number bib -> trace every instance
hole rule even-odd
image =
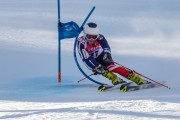
[[[103,51],[103,49],[99,43],[100,42],[95,41],[94,45],[91,45],[87,44],[85,50],[86,48],[86,50],[89,54],[91,56],[95,58],[97,58]]]

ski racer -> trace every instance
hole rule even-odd
[[[101,34],[99,34],[99,30],[97,24],[92,22],[88,23],[87,23],[83,29],[83,31],[84,35],[78,38],[77,43],[77,48],[80,56],[87,68],[93,71],[95,75],[100,74],[105,77],[112,81],[112,84],[115,85],[119,84],[123,82],[123,80],[118,77],[117,76],[117,75],[113,73],[116,73],[134,82],[138,85],[140,85],[146,83],[147,81],[142,79],[142,78],[131,70],[125,68],[116,64],[115,63],[112,58],[111,54],[111,50],[109,45],[105,37]]]

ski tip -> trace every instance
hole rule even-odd
[[[123,84],[120,88],[120,91],[123,92],[127,92],[127,86],[125,85],[124,87]]]
[[[104,92],[105,88],[107,87],[103,85],[99,87],[98,90],[100,92]]]

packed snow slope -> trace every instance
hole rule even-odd
[[[105,92],[97,92],[98,85],[86,79],[79,83],[76,82],[84,77],[78,69],[74,61],[73,54],[73,49],[74,39],[69,39],[61,41],[62,79],[62,83],[58,85],[57,80],[58,59],[57,44],[57,0],[3,0],[0,3],[0,96],[0,119],[7,120],[41,120],[78,119],[86,120],[99,119],[144,120],[180,120],[180,82],[179,78],[180,64],[180,22],[179,24],[180,1],[176,0],[145,0],[138,0],[134,1],[128,0],[113,0],[109,1],[99,0],[61,0],[61,22],[76,21],[80,26],[89,11],[95,5],[97,8],[89,20],[96,22],[99,26],[101,33],[104,34],[112,49],[112,54],[115,61],[127,67],[135,70],[147,76],[160,82],[166,80],[166,85],[171,86],[170,90],[163,87],[127,93],[122,93],[117,89]],[[92,76],[98,81],[110,84],[109,81],[100,76]],[[92,73],[86,68],[78,57],[81,66],[88,75]]]

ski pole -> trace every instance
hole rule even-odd
[[[158,82],[154,80],[143,75],[133,70],[133,72],[134,72],[139,75],[147,79],[156,83],[169,89],[170,89],[170,87],[161,83]]]
[[[86,77],[82,79],[77,81],[78,83],[86,79],[88,77]],[[89,77],[95,74],[93,73],[87,76]]]
[[[126,69],[130,70],[132,70],[116,62],[113,62],[116,64]]]
[[[133,72],[134,72],[139,75],[147,79],[156,83],[169,89],[170,89],[170,87],[161,83],[158,82],[154,80],[143,75],[133,70]],[[127,69],[130,70],[132,70],[128,68],[123,66],[116,62],[113,62],[120,66],[122,66],[122,67]]]

